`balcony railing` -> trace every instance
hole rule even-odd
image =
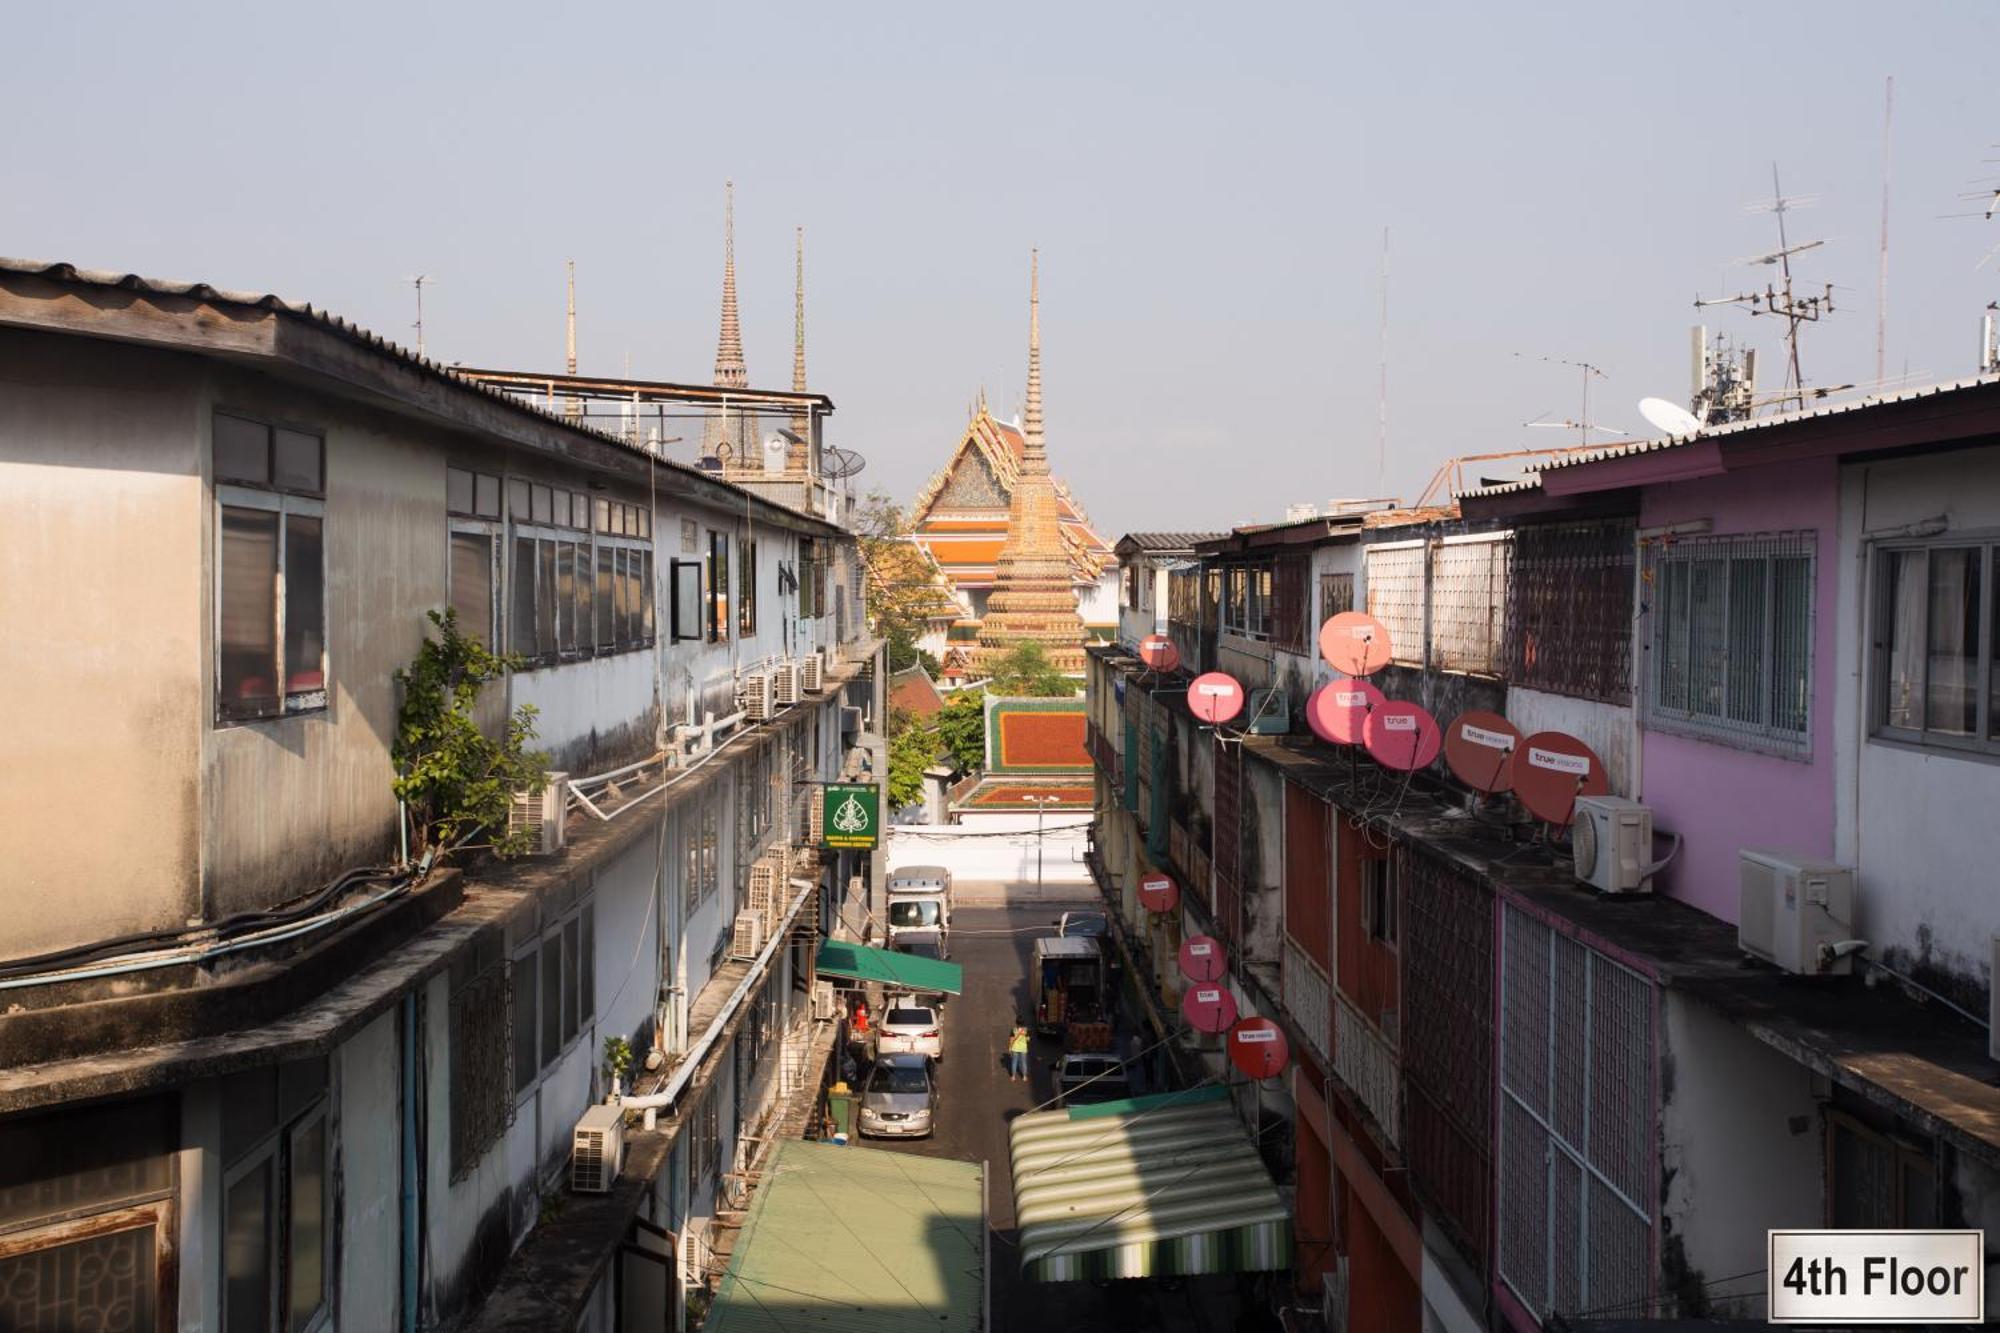
[[[1386,1139],[1392,1146],[1400,1143],[1400,1079],[1394,1048],[1379,1028],[1341,994],[1335,993],[1335,1033],[1334,1070],[1337,1077],[1352,1091],[1374,1118]]]
[[[1204,905],[1211,903],[1212,885],[1212,865],[1209,856],[1200,839],[1191,834],[1185,825],[1170,820],[1168,834],[1168,854],[1172,867],[1181,880],[1183,890],[1190,892]]]
[[[1283,1003],[1299,1032],[1322,1060],[1330,1054],[1327,1047],[1332,1034],[1333,1019],[1330,1010],[1330,988],[1326,977],[1295,944],[1287,940],[1283,949],[1281,979]]]

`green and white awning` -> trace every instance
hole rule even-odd
[[[1019,1115],[1010,1128],[1013,1183],[1023,1276],[1034,1281],[1126,1278],[1287,1269],[1292,1263],[1292,1226],[1289,1212],[1230,1101],[1227,1087],[1213,1086],[1065,1110]]]
[[[816,975],[880,983],[889,989],[956,995],[962,993],[962,968],[959,964],[896,951],[874,948],[840,940],[825,940],[819,947],[815,961]]]

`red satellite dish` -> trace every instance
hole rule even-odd
[[[1190,982],[1203,983],[1217,981],[1226,969],[1226,955],[1223,946],[1210,936],[1197,935],[1186,938],[1178,952],[1178,960],[1181,972]]]
[[[1211,724],[1225,723],[1236,716],[1242,709],[1245,697],[1242,686],[1230,676],[1220,672],[1210,672],[1196,677],[1189,687],[1188,704],[1191,712],[1201,721]]]
[[[1289,1058],[1288,1042],[1281,1028],[1269,1019],[1252,1016],[1239,1022],[1229,1031],[1227,1046],[1231,1062],[1250,1078],[1260,1080],[1273,1078],[1285,1069]]]
[[[1535,733],[1521,741],[1510,764],[1514,792],[1533,815],[1550,824],[1566,827],[1571,821],[1577,796],[1606,794],[1609,784],[1601,760],[1587,745],[1566,733],[1550,731]]]
[[[1156,871],[1143,876],[1139,882],[1138,893],[1140,902],[1147,910],[1157,913],[1171,912],[1179,905],[1180,891],[1177,884],[1171,876]]]
[[[1460,715],[1444,730],[1443,750],[1449,770],[1464,784],[1480,792],[1492,793],[1510,790],[1513,783],[1511,759],[1520,746],[1521,734],[1516,726],[1500,715],[1484,711],[1472,711]]]
[[[1386,702],[1379,689],[1365,680],[1335,679],[1314,692],[1307,701],[1306,714],[1309,725],[1318,737],[1333,744],[1354,745],[1362,743],[1364,724],[1371,710]]]
[[[1213,1034],[1227,1032],[1237,1021],[1238,1007],[1229,988],[1218,985],[1198,985],[1190,987],[1184,994],[1181,1007],[1183,1016],[1190,1026],[1198,1032]]]
[[[1436,721],[1427,710],[1416,704],[1399,701],[1385,701],[1366,716],[1363,729],[1363,742],[1370,756],[1385,767],[1407,772],[1427,767],[1436,759],[1442,745],[1442,733]]]
[[[1387,628],[1379,621],[1366,613],[1349,611],[1336,614],[1322,626],[1319,636],[1319,647],[1323,659],[1336,670],[1350,676],[1368,676],[1379,670],[1390,661],[1391,641]]]
[[[1138,643],[1138,654],[1143,664],[1154,671],[1173,671],[1179,665],[1180,657],[1177,647],[1167,635],[1153,634],[1145,637]]]

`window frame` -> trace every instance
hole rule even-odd
[[[730,568],[731,540],[728,532],[712,528],[709,532],[709,548],[707,554],[707,578],[706,639],[712,643],[728,643],[731,638],[731,603],[733,599]]]
[[[266,1297],[262,1328],[290,1333],[315,1333],[332,1325],[338,1276],[333,1200],[337,1189],[337,1148],[331,1111],[332,1093],[330,1080],[288,1118],[281,1105],[275,1124],[224,1165],[220,1201],[223,1232],[226,1237],[228,1198],[234,1187],[255,1170],[269,1170],[271,1185],[264,1231],[268,1258]],[[299,1134],[316,1125],[324,1136],[321,1201],[321,1286],[319,1303],[302,1323],[295,1323],[290,1305],[292,1261],[291,1228],[292,1174]],[[225,1246],[219,1243],[216,1262],[219,1328],[228,1329],[228,1257]]]
[[[1995,641],[2000,629],[2000,535],[1989,530],[1914,541],[1895,540],[1873,543],[1868,555],[1869,619],[1867,701],[1870,740],[1973,757],[2000,758],[2000,710],[1995,707],[2000,688],[1994,674],[2000,660]],[[1975,712],[1972,735],[1933,730],[1928,724],[1930,661],[1930,559],[1939,551],[1977,551],[1977,571],[1984,584],[1978,591],[1979,619],[1972,670]],[[1919,670],[1915,695],[1923,725],[1913,728],[1889,722],[1890,666],[1894,644],[1893,555],[1919,552],[1924,558],[1923,598],[1917,629]]]
[[[328,640],[326,482],[328,452],[324,427],[218,406],[211,411],[209,425],[210,486],[214,502],[211,641],[213,650],[214,723],[220,728],[325,712],[330,702],[330,645]],[[225,516],[229,508],[277,514],[276,566],[273,570],[273,704],[264,708],[231,708],[225,700],[223,626],[225,604]],[[286,688],[292,665],[286,661],[287,633],[290,624],[288,559],[292,516],[317,520],[320,530],[319,687],[296,691]],[[265,432],[265,477],[258,481],[223,476],[216,445],[218,423],[225,420],[258,428]],[[317,441],[317,487],[284,486],[278,482],[277,448],[280,431]]]
[[[494,632],[510,653],[523,659],[522,670],[536,670],[565,663],[653,649],[657,641],[651,511],[643,504],[588,494],[587,490],[510,475],[505,478],[504,531],[500,532],[503,583],[495,589],[503,620]],[[521,542],[532,542],[535,620],[530,647],[516,645]],[[562,548],[571,548],[571,587],[566,599],[561,592]],[[544,599],[555,614],[546,644],[539,621]],[[547,518],[535,518],[538,506],[546,510]],[[590,624],[580,623],[587,606]],[[546,573],[547,593],[540,588]]]
[[[488,590],[486,619],[477,637],[492,651],[500,650],[507,542],[507,479],[502,475],[447,464],[447,522],[446,605],[457,607],[453,584],[455,542],[460,537],[480,538],[487,542]],[[474,496],[472,509],[454,508],[449,496],[454,472],[467,478]],[[481,481],[493,483],[496,501],[489,511],[479,507],[478,496]],[[461,624],[461,633],[470,631]]]
[[[516,1114],[540,1089],[552,1072],[573,1054],[579,1043],[592,1044],[599,1016],[595,1006],[595,902],[593,893],[586,893],[556,912],[536,910],[537,922],[509,941],[507,991],[509,1024],[510,1102]],[[536,1058],[534,1070],[524,1078],[516,1061],[521,1034],[515,1003],[519,971],[524,968],[534,969],[528,993],[533,996],[532,1037]],[[551,947],[559,970],[565,964],[564,939],[571,928],[577,930],[577,947],[570,975],[559,977],[556,988],[555,1044],[545,1051],[542,1036],[548,1029],[544,1006],[549,993],[549,983],[540,966]],[[565,1018],[575,1009],[573,1028],[565,1034]]]
[[[756,572],[757,542],[755,538],[744,536],[737,539],[737,551],[738,565],[736,591],[737,601],[736,616],[738,636],[747,638],[755,634],[757,617]]]

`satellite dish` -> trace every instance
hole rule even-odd
[[[1442,742],[1441,731],[1434,717],[1420,705],[1399,701],[1386,701],[1367,713],[1363,726],[1363,742],[1370,756],[1387,768],[1407,772],[1427,767],[1437,758]]]
[[[1194,1030],[1208,1034],[1219,1034],[1228,1031],[1237,1021],[1238,1007],[1230,990],[1222,985],[1197,985],[1189,988],[1184,994],[1181,1007],[1183,1017]]]
[[[1388,664],[1391,652],[1391,640],[1387,628],[1379,621],[1366,613],[1349,611],[1336,614],[1321,627],[1318,642],[1322,657],[1330,666],[1348,676],[1368,676]]]
[[[1251,1017],[1238,1022],[1229,1032],[1227,1043],[1230,1058],[1235,1067],[1252,1079],[1261,1080],[1273,1078],[1284,1071],[1289,1059],[1288,1043],[1281,1028],[1269,1018]]]
[[[1640,400],[1638,410],[1647,422],[1670,437],[1684,436],[1698,433],[1702,427],[1700,419],[1686,409],[1671,401],[1656,397],[1647,397]]]
[[[1145,666],[1154,671],[1169,672],[1177,668],[1180,658],[1177,648],[1171,638],[1162,634],[1153,634],[1145,637],[1138,644],[1138,655]]]
[[[1223,946],[1210,936],[1194,935],[1184,940],[1178,952],[1178,963],[1183,976],[1195,984],[1217,981],[1226,969],[1226,956]]]
[[[1608,792],[1608,781],[1601,760],[1586,744],[1565,732],[1538,732],[1520,741],[1511,762],[1513,791],[1535,817],[1561,828],[1571,824],[1576,798],[1585,795],[1600,795]]]
[[[1444,732],[1443,749],[1448,768],[1459,781],[1477,791],[1490,794],[1510,790],[1513,783],[1511,759],[1521,740],[1519,729],[1499,714],[1476,710],[1459,715]]]
[[[1358,745],[1364,742],[1364,727],[1370,711],[1386,702],[1380,690],[1365,680],[1335,679],[1314,692],[1307,701],[1306,714],[1309,726],[1322,740],[1339,745]]]
[[[1138,895],[1141,904],[1149,911],[1156,913],[1171,912],[1179,905],[1180,892],[1176,881],[1170,876],[1155,870],[1139,880]]]
[[[1209,672],[1195,678],[1189,687],[1188,704],[1190,711],[1203,722],[1216,725],[1228,722],[1241,711],[1245,699],[1243,687],[1231,677],[1222,672]]]

